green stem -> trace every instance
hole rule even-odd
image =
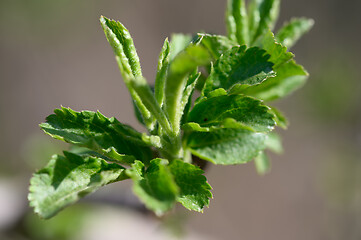
[[[175,135],[174,134],[173,130],[164,112],[159,106],[149,86],[143,77],[139,77],[130,82],[131,88],[136,92],[140,99],[142,103],[146,108],[155,118],[159,123],[160,125],[164,130],[167,135],[171,136]],[[154,128],[154,124],[152,124],[152,129],[149,129],[151,132]]]

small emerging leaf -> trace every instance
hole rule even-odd
[[[254,160],[255,166],[258,173],[258,174],[263,175],[270,171],[270,169],[271,165],[268,157],[263,151],[259,153]]]
[[[250,43],[249,42],[248,23],[248,19],[247,15],[246,6],[245,0],[228,0],[228,2],[226,14],[226,20],[228,33],[228,37],[232,40],[236,42],[241,45]]]
[[[279,154],[283,153],[283,150],[281,138],[277,133],[272,132],[267,135],[266,144],[266,148],[274,152],[275,153]]]
[[[162,107],[164,99],[164,95],[166,79],[168,70],[169,62],[170,48],[169,43],[167,38],[164,42],[164,44],[159,57],[158,64],[157,73],[155,83],[155,89],[154,87],[155,93],[155,97],[159,105],[159,107]]]
[[[126,28],[119,22],[108,19],[102,16],[100,19],[101,24],[107,39],[109,43],[113,49],[118,65],[124,81],[130,93],[132,98],[138,109],[141,114],[141,118],[147,127],[151,132],[154,128],[154,120],[149,111],[144,105],[142,101],[144,101],[144,96],[139,96],[134,90],[132,86],[132,82],[134,84],[134,81],[138,81],[135,84],[147,84],[145,80],[142,76],[142,73],[138,56],[131,36]]]
[[[142,75],[138,56],[131,36],[126,28],[120,22],[114,21],[102,16],[100,19],[100,21],[108,41],[113,49],[115,54],[117,58],[120,58],[125,68],[130,67],[132,76],[133,78]]]
[[[255,43],[257,39],[263,35],[268,29],[272,30],[278,18],[279,12],[279,10],[280,0],[253,0],[250,5],[252,22],[250,31],[252,32],[253,30],[253,34],[251,39],[251,43]]]
[[[168,77],[166,81],[165,94],[165,105],[164,107],[172,127],[175,133],[179,134],[181,118],[183,113],[182,104],[183,93],[187,84],[188,76],[194,72],[199,66],[203,66],[209,64],[210,60],[210,56],[207,50],[203,47],[199,45],[190,45],[176,56],[171,63],[170,67],[170,71]]]
[[[124,173],[125,169],[117,164],[109,164],[100,158],[92,157],[84,157],[68,152],[64,152],[65,156],[54,155],[46,167],[35,173],[30,182],[30,192],[28,197],[31,205],[40,216],[44,218],[49,218],[53,216],[58,212],[67,206],[75,202],[86,195],[95,191],[102,186],[110,183],[128,178]]]
[[[182,123],[186,122],[192,103],[191,99],[195,88],[198,82],[199,76],[200,78],[201,73],[197,73],[189,76],[187,83],[187,85],[184,90],[183,95],[181,102],[180,109],[181,110],[183,111],[181,122]]]

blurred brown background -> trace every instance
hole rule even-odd
[[[119,20],[130,30],[136,45],[145,76],[151,83],[155,75],[157,58],[164,39],[174,32],[193,33],[202,30],[213,33],[225,34],[224,13],[226,1],[206,0],[106,0],[51,1],[47,0],[0,0],[0,239],[95,239],[100,236],[104,239],[153,239],[170,239],[158,221],[124,209],[116,204],[92,206],[82,212],[93,212],[91,223],[71,216],[81,204],[65,210],[57,220],[46,222],[37,220],[28,209],[26,197],[29,179],[34,170],[44,165],[54,152],[58,152],[65,147],[41,133],[38,126],[52,110],[62,105],[77,110],[99,110],[108,117],[113,116],[142,130],[132,113],[129,95],[122,81],[111,49],[106,41],[98,20],[100,15]],[[360,39],[361,1],[322,0],[314,1],[282,0],[280,18],[277,27],[294,16],[306,16],[314,19],[316,23],[313,29],[292,49],[298,62],[306,67],[311,76],[305,87],[277,104],[290,119],[291,125],[287,131],[281,131],[284,141],[285,153],[280,156],[272,155],[272,172],[262,177],[256,174],[253,164],[226,167],[212,166],[206,174],[213,188],[214,198],[203,214],[189,213],[182,209],[175,219],[166,221],[179,233],[178,221],[184,221],[186,235],[179,235],[181,239],[245,239],[249,240],[270,239],[341,239],[356,240],[361,238],[361,85],[359,56],[361,52]],[[94,195],[118,199],[123,192],[129,192],[129,183],[119,183]],[[76,221],[77,226],[88,226],[86,231],[65,224],[70,220]]]

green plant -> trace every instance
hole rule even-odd
[[[67,108],[55,109],[55,114],[48,116],[45,123],[40,124],[41,129],[54,138],[70,143],[74,146],[71,151],[64,151],[64,156],[54,155],[46,167],[36,172],[31,180],[29,199],[31,205],[41,217],[50,218],[63,208],[104,185],[131,178],[134,182],[133,191],[147,207],[159,216],[169,210],[178,202],[188,209],[201,212],[207,206],[212,195],[203,170],[194,164],[192,156],[217,164],[228,165],[245,163],[255,159],[257,170],[263,174],[270,166],[264,150],[268,148],[277,152],[281,150],[280,138],[271,132],[277,125],[284,128],[288,125],[286,119],[276,108],[265,105],[264,101],[269,101],[284,97],[302,85],[307,77],[307,72],[293,60],[294,55],[287,51],[301,35],[309,30],[313,22],[307,19],[295,19],[284,25],[275,37],[271,31],[278,16],[279,0],[252,0],[247,10],[244,0],[229,0],[226,16],[228,35],[224,36],[201,33],[192,39],[189,35],[178,34],[173,36],[171,42],[166,39],[160,54],[154,92],[143,77],[138,57],[129,31],[120,23],[101,16],[100,21],[108,41],[113,49],[121,74],[134,102],[136,114],[141,123],[147,128],[148,133],[140,133],[131,127],[121,123],[114,118],[107,118],[99,112],[84,111],[77,112]],[[192,101],[195,89],[199,90],[198,99]]]

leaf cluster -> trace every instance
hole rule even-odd
[[[102,16],[100,22],[108,41],[114,52],[121,74],[133,100],[135,112],[138,119],[147,129],[148,133],[141,133],[129,126],[121,123],[116,118],[107,118],[99,112],[85,111],[77,112],[67,108],[56,109],[40,126],[43,131],[52,137],[69,143],[73,146],[71,150],[64,152],[64,156],[54,155],[46,167],[36,172],[31,180],[29,197],[30,203],[41,217],[49,218],[65,207],[102,186],[127,179],[132,179],[134,192],[147,207],[158,215],[162,215],[169,210],[178,202],[187,209],[202,212],[212,198],[211,187],[208,183],[203,171],[192,160],[192,155],[215,164],[228,165],[240,164],[255,160],[257,170],[261,173],[268,171],[270,165],[264,150],[268,149],[281,153],[282,148],[279,136],[271,131],[277,126],[287,128],[287,120],[279,110],[268,105],[269,102],[286,96],[301,86],[307,78],[307,72],[293,60],[294,56],[288,49],[306,32],[311,28],[313,21],[305,18],[294,19],[287,23],[275,34],[272,31],[278,16],[280,0],[251,0],[247,7],[244,0],[229,0],[226,14],[227,36],[198,33],[196,37],[180,34],[173,35],[170,42],[166,38],[159,57],[154,89],[149,85],[143,76],[138,56],[130,33],[121,23]]]

